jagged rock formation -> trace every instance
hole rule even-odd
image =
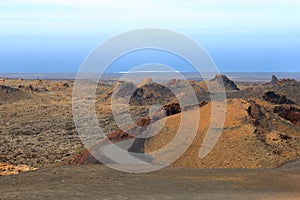
[[[221,74],[216,75],[212,80],[209,81],[211,82],[222,81],[224,85],[226,91],[233,90],[239,90],[239,89],[235,83],[226,76]]]
[[[277,104],[293,104],[294,102],[288,99],[287,99],[285,95],[280,95],[276,93],[273,91],[268,91],[264,93],[263,98],[265,100],[272,103]]]
[[[296,119],[291,116],[299,115],[295,109],[296,113],[292,113],[288,111],[284,112],[284,106],[275,106],[271,104],[265,104],[261,102],[252,100],[248,109],[248,113],[250,117],[250,123],[256,127],[254,132],[258,139],[264,143],[268,149],[278,156],[285,155],[289,156],[290,158],[294,156],[299,156],[300,145],[300,141],[299,128],[298,128],[291,123],[287,123],[284,118],[291,121]],[[294,124],[296,125],[298,121],[294,121]],[[291,153],[286,151],[291,150]]]
[[[278,78],[274,75],[272,75],[271,82],[269,83],[273,84],[277,84],[279,82]]]
[[[279,79],[276,84],[272,84],[270,82],[263,84],[253,84],[249,86],[244,88],[238,92],[231,93],[227,93],[227,98],[255,98],[262,97],[274,102],[275,103],[294,103],[300,105],[300,82],[293,79]],[[275,83],[276,78],[273,78],[273,82]],[[275,94],[280,96],[275,97]]]
[[[289,99],[294,102],[300,105],[300,82],[297,81],[293,79],[280,79],[276,85],[272,85],[271,87],[266,87],[266,88],[259,86],[257,87],[261,87],[264,91],[269,90],[276,92],[278,94],[285,95],[287,99]]]
[[[292,106],[287,105],[285,106],[278,106],[274,107],[274,113],[278,114],[281,117],[289,121],[295,125],[296,126],[300,127],[300,109]]]

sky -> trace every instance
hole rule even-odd
[[[220,71],[229,72],[300,72],[300,1],[296,0],[221,0],[207,1],[191,0],[187,1],[179,0],[85,0],[0,0],[0,73],[34,73],[57,72],[76,72],[88,54],[98,45],[110,38],[123,32],[141,28],[159,28],[173,30],[186,35],[204,47],[216,64]],[[116,71],[124,71],[123,66],[133,65],[132,60],[138,59],[147,62],[148,51],[143,54],[139,54],[134,58],[123,60],[127,63],[116,62],[120,65],[115,67]],[[156,55],[166,59],[166,63],[174,64],[174,59],[164,55]],[[187,69],[183,64],[176,67],[183,71]]]

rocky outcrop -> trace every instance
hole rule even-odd
[[[259,140],[264,144],[266,148],[273,152],[272,153],[280,156],[287,153],[289,148],[291,152],[295,150],[292,149],[297,145],[299,149],[298,143],[300,138],[298,133],[299,129],[295,126],[299,125],[300,110],[296,109],[291,109],[294,108],[288,105],[275,106],[274,110],[269,110],[274,106],[271,104],[267,104],[267,107],[264,103],[262,104],[252,100],[249,102],[248,113],[250,121],[249,121],[255,128],[254,133]],[[291,121],[294,125],[290,124],[278,117],[278,115],[287,120]],[[295,156],[295,152],[288,156]]]
[[[226,90],[226,91],[233,90],[239,90],[239,89],[235,83],[226,76],[221,74],[216,75],[212,80],[209,81],[212,82],[222,81]]]
[[[296,126],[300,127],[300,109],[295,107],[289,106],[276,106],[274,109],[274,113],[276,113],[281,117],[289,121],[295,125]]]
[[[263,131],[268,130],[270,129],[268,125],[268,120],[266,116],[267,115],[262,106],[258,105],[255,101],[251,100],[250,102],[249,100],[249,106],[247,109],[248,114],[250,117],[250,123],[254,125],[260,132],[265,132]]]
[[[19,89],[3,85],[0,85],[0,103],[10,103],[15,102],[21,100],[29,99],[30,96],[24,92]]]
[[[273,84],[277,84],[279,82],[278,78],[274,75],[272,75],[271,82],[269,83]]]
[[[297,84],[297,81],[294,79],[280,79],[278,82],[279,85],[283,85],[288,84],[293,85]]]
[[[273,91],[268,91],[264,93],[263,98],[266,101],[276,104],[293,104],[294,102],[288,99],[287,99],[285,95],[280,95],[276,93]]]
[[[267,91],[273,91],[278,94],[287,96],[286,97],[286,98],[294,102],[299,105],[300,105],[300,82],[297,81],[293,79],[282,79],[278,80],[277,84],[269,84],[271,83],[256,86],[255,88],[259,88],[266,92]],[[251,92],[253,91],[248,91]]]

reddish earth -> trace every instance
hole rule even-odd
[[[300,109],[295,107],[289,106],[277,106],[274,108],[274,112],[278,114],[281,117],[291,122],[296,126],[300,127]]]
[[[19,173],[29,171],[35,170],[37,169],[24,165],[17,165],[17,166],[6,163],[0,163],[0,176],[4,176],[8,175],[19,174]]]

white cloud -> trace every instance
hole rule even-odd
[[[300,6],[300,2],[297,0],[263,0],[265,1],[257,0],[242,0],[244,1],[236,0],[221,0],[207,1],[191,0],[187,1],[173,0],[166,0],[164,1],[156,0],[106,0],[54,0],[8,0],[2,3],[12,4],[16,5],[21,4],[46,5],[59,6],[82,7],[99,7],[114,8],[130,6],[131,7],[152,7],[155,5],[160,6],[166,4],[176,6],[217,6],[221,5],[230,6],[246,6],[244,7],[253,6]]]
[[[112,29],[129,29],[143,27],[162,27],[174,29],[188,29],[192,30],[205,29],[220,29],[224,28],[228,30],[240,30],[279,29],[283,30],[288,29],[300,28],[300,1],[296,0],[266,0],[262,1],[256,0],[222,0],[206,1],[192,0],[188,1],[170,0],[161,1],[157,0],[84,0],[9,0],[0,2],[0,24],[8,26],[6,30],[18,29],[17,23],[22,25],[24,29],[28,24],[28,32],[33,24],[40,24],[43,29],[60,27],[62,29],[69,26],[89,29],[94,30],[96,26],[101,26],[103,30]]]

